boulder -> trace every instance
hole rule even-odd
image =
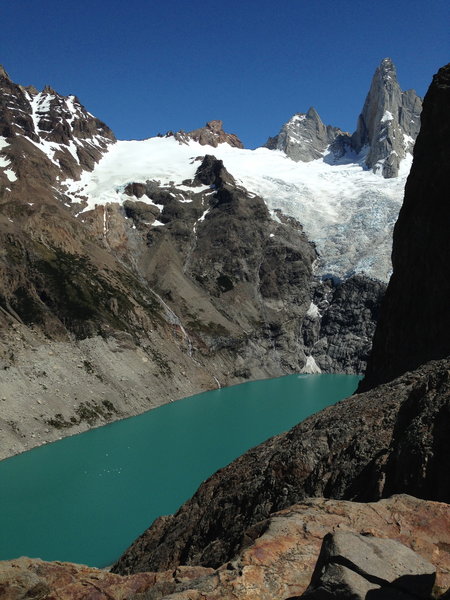
[[[361,535],[351,532],[338,532],[325,536],[317,564],[309,587],[301,598],[312,600],[324,600],[330,598],[361,600],[368,598],[386,599],[429,598],[432,592],[436,574],[436,569],[432,564],[396,540],[384,539]]]

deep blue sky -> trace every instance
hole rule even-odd
[[[413,88],[423,96],[437,68],[450,61],[450,2],[446,0],[353,0],[202,0],[80,0],[68,2],[64,0],[2,0],[0,10],[2,29],[0,40],[0,60],[15,82],[41,88],[47,83],[62,94],[76,94],[88,110],[106,122],[120,139],[144,138],[169,130],[192,129],[203,125],[208,120],[221,117],[227,131],[237,133],[248,147],[260,145],[296,112],[304,112],[313,104],[325,123],[353,131],[374,71],[383,57],[390,56],[396,65],[402,89]]]

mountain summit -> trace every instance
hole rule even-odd
[[[397,177],[401,160],[411,152],[420,128],[420,115],[422,107],[422,101],[412,89],[402,92],[398,83],[394,64],[390,58],[385,58],[376,70],[361,114],[358,119],[357,128],[352,137],[352,147],[358,152],[367,151],[365,162],[366,166],[376,172],[380,171],[385,178]]]
[[[381,174],[385,178],[393,178],[398,176],[401,161],[411,152],[420,127],[421,100],[413,90],[402,91],[397,80],[395,66],[390,58],[384,58],[376,70],[362,111],[358,119],[357,128],[352,136],[331,125],[324,125],[316,110],[311,107],[307,113],[297,113],[282,127],[278,135],[269,139],[265,145],[269,149],[283,151],[288,157],[297,162],[309,162],[323,157],[331,162],[335,162],[347,155],[349,161],[358,160],[364,167]]]
[[[348,136],[339,129],[328,125],[324,125],[317,112],[313,107],[310,107],[307,113],[297,113],[284,125],[278,135],[268,140],[266,144],[266,148],[281,150],[290,158],[295,161],[299,161],[308,162],[322,157],[326,149],[340,136]]]

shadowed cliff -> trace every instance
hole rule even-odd
[[[450,63],[438,71],[424,99],[421,128],[414,150],[414,161],[406,185],[404,202],[394,231],[392,259],[393,263],[393,272],[384,300],[365,377],[358,390],[364,391],[417,367],[428,360],[443,358],[450,354],[450,279],[448,275],[450,260],[450,145]]]

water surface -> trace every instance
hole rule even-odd
[[[253,382],[204,393],[157,408],[142,415],[121,421],[41,447],[0,462],[0,559],[9,559],[24,555],[43,559],[77,562],[101,567],[114,562],[130,543],[149,526],[157,516],[172,513],[193,494],[203,480],[247,450],[271,436],[286,430],[313,413],[353,393],[359,380],[356,375],[295,375],[269,380]]]

